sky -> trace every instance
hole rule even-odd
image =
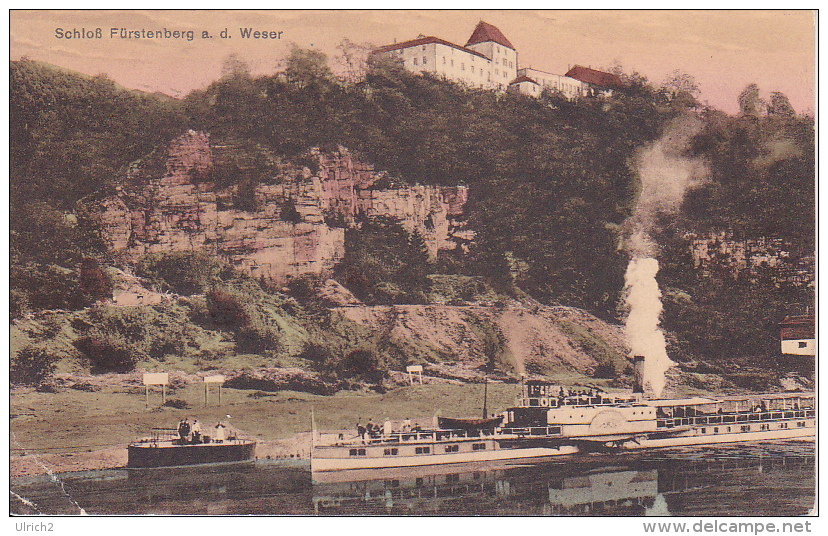
[[[336,68],[337,46],[346,38],[355,43],[379,46],[428,34],[463,46],[480,19],[497,26],[516,48],[520,65],[562,75],[574,64],[601,69],[620,63],[626,72],[638,71],[658,86],[676,69],[694,76],[701,89],[701,100],[728,113],[738,112],[738,94],[750,83],[758,84],[765,99],[775,90],[784,93],[798,112],[815,111],[815,14],[810,11],[522,11],[462,10],[440,11],[361,11],[357,10],[275,11],[10,11],[10,59],[16,60],[24,56],[86,74],[105,74],[124,87],[181,96],[206,86],[221,76],[222,64],[231,53],[246,61],[254,74],[274,74],[293,45],[324,51]],[[124,39],[110,35],[111,29],[193,31],[193,39]],[[279,39],[242,39],[239,28],[282,32]],[[94,33],[99,27],[101,38],[65,38],[66,31],[85,29]],[[230,38],[221,38],[225,28]]]

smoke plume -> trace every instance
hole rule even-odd
[[[642,189],[633,215],[624,223],[625,247],[631,257],[625,276],[625,297],[628,312],[625,323],[625,330],[633,355],[644,355],[644,384],[649,386],[655,396],[660,397],[665,384],[665,372],[674,364],[667,355],[665,337],[658,325],[662,309],[661,296],[656,277],[659,267],[656,259],[657,249],[651,235],[657,214],[676,212],[688,188],[701,183],[706,176],[706,169],[701,161],[684,156],[688,143],[701,127],[701,122],[693,116],[682,116],[671,122],[662,138],[643,149],[638,155],[637,164]]]

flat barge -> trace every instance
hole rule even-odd
[[[145,469],[166,467],[178,467],[211,464],[221,464],[251,462],[255,457],[256,441],[234,437],[221,440],[211,440],[207,438],[196,443],[183,441],[177,437],[177,430],[169,429],[154,429],[150,437],[142,438],[128,445],[128,460],[127,469]]]

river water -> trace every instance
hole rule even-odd
[[[553,458],[531,463],[466,464],[365,473],[330,472],[314,479],[306,466],[296,460],[278,462],[263,460],[247,465],[136,472],[119,469],[12,480],[9,512],[20,514],[86,514],[311,515],[571,515],[788,516],[807,514],[815,505],[815,443],[790,441],[655,450],[630,454],[592,454]]]

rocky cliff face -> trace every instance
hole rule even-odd
[[[238,147],[232,144],[212,145],[209,134],[191,131],[172,142],[168,150],[130,167],[125,184],[114,196],[101,201],[101,224],[112,249],[129,262],[149,253],[194,250],[221,256],[252,275],[279,282],[303,274],[328,274],[344,254],[344,230],[362,216],[390,216],[398,219],[410,231],[417,231],[424,237],[432,257],[441,249],[451,249],[471,238],[462,227],[461,217],[468,194],[466,187],[407,186],[391,187],[392,181],[387,175],[360,161],[343,149],[334,154],[312,154],[315,171],[270,159],[265,171],[254,169],[260,178],[255,184],[232,180],[226,174],[249,171],[262,163],[254,160],[247,170],[222,165]]]

